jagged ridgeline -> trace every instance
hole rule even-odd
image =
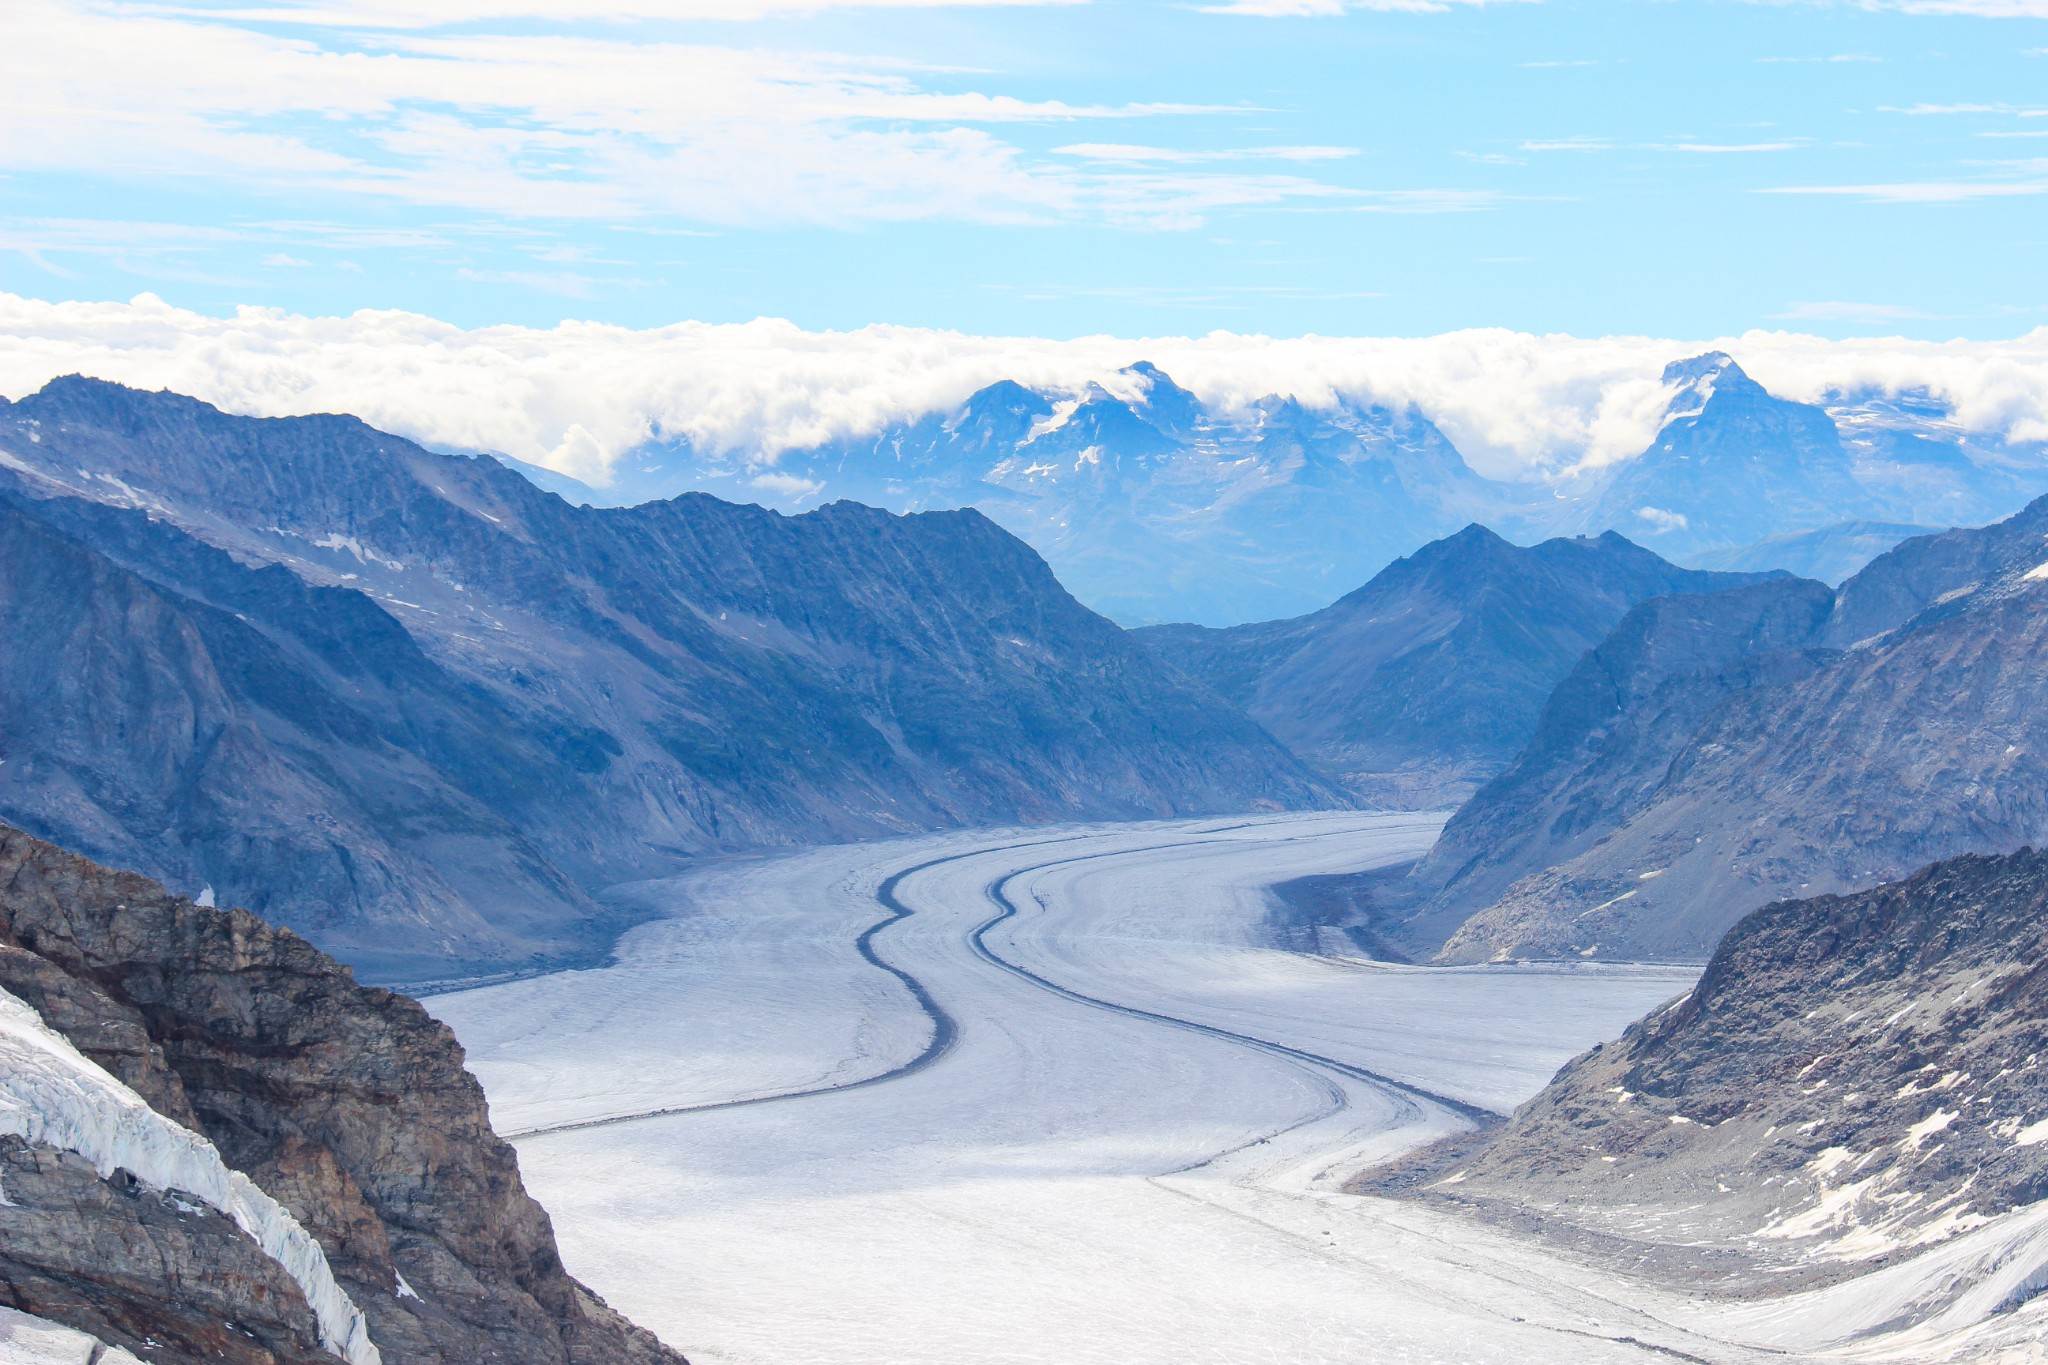
[[[513,1150],[491,1131],[483,1095],[451,1033],[409,998],[356,984],[348,970],[290,931],[271,928],[247,912],[203,907],[135,874],[115,872],[0,826],[0,1270],[0,1303],[166,1365],[375,1365],[682,1365],[681,1358],[608,1308],[562,1269],[547,1214],[523,1191]]]
[[[668,872],[704,851],[1013,821],[1161,816],[1340,804],[1342,798],[1255,724],[1073,600],[1034,552],[975,511],[899,516],[844,502],[794,517],[696,494],[634,508],[573,507],[493,459],[436,455],[349,418],[237,419],[191,399],[69,378],[0,411],[0,772],[0,816],[81,852],[296,927],[367,972],[402,980],[559,961],[603,950],[617,925],[587,890]]]
[[[1373,1177],[1375,1187],[1458,1201],[1533,1225],[1638,1272],[1748,1296],[1828,1284],[1885,1265],[1897,1269],[1809,1305],[1846,1341],[1864,1332],[1965,1325],[2041,1292],[2043,1199],[2048,1176],[2048,855],[2025,850],[2004,856],[1959,856],[1877,890],[1776,903],[1747,916],[1725,936],[1696,988],[1567,1066],[1504,1126],[1478,1141],[1454,1142]],[[1929,1337],[1923,1360],[1946,1359]]]

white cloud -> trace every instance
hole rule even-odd
[[[2048,18],[2048,0],[1863,0],[1867,9],[1891,9],[1910,14],[1938,16],[1959,16],[1989,18]]]
[[[1739,154],[1772,152],[1792,150],[1801,145],[1797,142],[1780,141],[1774,142],[1735,144],[1710,144],[1687,142],[1652,144],[1638,144],[1640,150],[1647,150],[1699,154]]]
[[[1880,112],[1897,113],[1915,117],[1989,114],[2010,115],[2027,118],[2048,116],[2048,108],[2038,108],[2002,103],[1959,103],[1941,104],[1922,103],[1909,106],[1880,106]]]
[[[1688,518],[1681,513],[1651,506],[1645,506],[1638,509],[1636,515],[1650,526],[1650,534],[1661,534],[1676,530],[1688,529],[1689,523]]]
[[[2037,196],[2048,192],[2048,179],[1903,182],[1849,185],[1775,187],[1758,192],[1791,195],[1852,196],[1876,203],[1958,203],[1986,199]]]
[[[716,224],[846,223],[941,218],[991,222],[1100,221],[1185,228],[1213,209],[1329,197],[1339,191],[1316,180],[1185,169],[1174,175],[1036,157],[993,131],[1009,124],[1144,119],[1247,111],[1168,103],[1086,105],[935,86],[963,78],[872,58],[636,40],[601,28],[549,34],[403,30],[272,32],[183,11],[133,10],[94,0],[11,0],[0,8],[0,49],[8,53],[8,79],[0,84],[0,168],[205,181],[236,180],[261,191],[334,191],[514,218],[688,221]],[[367,24],[391,7],[343,6]],[[1322,149],[1294,149],[1293,161],[1319,160]]]
[[[766,477],[777,452],[952,406],[1000,377],[1047,388],[1076,388],[1144,357],[1210,401],[1230,405],[1278,392],[1323,406],[1346,394],[1420,407],[1487,473],[1507,475],[1624,458],[1648,445],[1669,400],[1659,374],[1672,358],[1726,349],[1772,391],[1811,402],[1837,389],[1927,389],[1950,402],[1967,427],[2048,441],[2048,327],[2005,342],[1926,342],[1887,337],[1837,342],[1786,331],[1707,339],[1541,336],[1487,328],[1424,338],[1275,338],[1217,332],[1201,337],[1034,339],[879,326],[844,332],[808,332],[776,319],[729,325],[688,323],[643,330],[576,321],[544,329],[504,326],[465,329],[412,313],[367,310],[345,317],[309,317],[250,307],[224,319],[181,310],[146,295],[128,303],[46,303],[0,293],[0,392],[16,398],[69,371],[194,394],[234,412],[270,415],[342,410],[431,445],[499,451],[599,483],[621,454],[659,434],[734,454]]]
[[[1519,149],[1529,152],[1596,152],[1618,150],[1685,153],[1692,154],[1735,154],[1760,153],[1792,150],[1803,144],[1793,141],[1728,144],[1705,143],[1687,140],[1667,142],[1645,142],[1625,143],[1597,137],[1573,137],[1558,139],[1524,141]]]
[[[1282,146],[1224,150],[1179,149],[1130,144],[1078,143],[1054,148],[1054,154],[1068,155],[1099,162],[1127,164],[1163,163],[1168,164],[1195,164],[1220,161],[1269,160],[1307,162],[1345,159],[1359,155],[1359,149],[1334,146]]]
[[[791,498],[814,496],[823,491],[824,485],[812,479],[779,471],[769,471],[754,476],[749,481],[751,487]]]

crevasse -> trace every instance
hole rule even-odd
[[[227,1167],[210,1141],[150,1109],[145,1100],[46,1026],[32,1006],[0,989],[0,1133],[15,1135],[32,1144],[74,1152],[92,1163],[103,1178],[123,1168],[153,1187],[193,1194],[234,1221],[300,1287],[315,1316],[325,1348],[355,1365],[382,1365],[362,1313],[335,1280],[319,1243],[279,1204],[242,1173]]]

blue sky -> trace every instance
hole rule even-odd
[[[590,318],[631,327],[776,316],[816,329],[882,323],[1052,337],[1240,331],[1412,336],[1483,325],[1553,333],[1712,336],[1777,326],[1829,336],[2009,337],[2048,321],[2048,0],[1957,0],[1920,6],[1544,0],[1415,10],[1342,7],[1341,0],[1240,0],[1236,11],[1136,0],[1041,4],[815,6],[791,13],[777,0],[263,0],[165,5],[10,0],[0,23],[9,76],[0,86],[0,290],[37,299],[125,299],[144,290],[205,314],[253,303],[318,315],[396,307],[470,326]]]

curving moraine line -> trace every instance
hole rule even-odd
[[[674,1116],[766,1104],[860,1089],[911,1075],[935,1063],[958,1039],[958,1023],[914,975],[883,959],[874,948],[873,938],[881,931],[915,914],[897,895],[897,888],[906,877],[941,865],[988,853],[1053,844],[1064,840],[1027,841],[937,858],[896,871],[877,885],[876,899],[889,913],[862,932],[854,943],[862,959],[901,981],[932,1025],[932,1033],[924,1049],[914,1058],[888,1070],[859,1079],[732,1100],[702,1102],[532,1127],[500,1134],[507,1140],[520,1140]]]
[[[1119,1014],[1222,1039],[1290,1061],[1312,1065],[1397,1094],[1408,1100],[1408,1113],[1414,1112],[1416,1100],[1437,1105],[1483,1127],[1502,1118],[1498,1112],[1345,1062],[1280,1043],[1154,1011],[1108,1001],[1067,988],[997,954],[986,942],[985,934],[1017,915],[1018,907],[1007,891],[1016,878],[1058,866],[1090,859],[1068,859],[1010,872],[985,888],[985,894],[1000,910],[971,933],[968,940],[979,957],[1003,970],[1070,1001]]]
[[[736,1099],[671,1106],[514,1130],[501,1136],[515,1141],[670,1117],[783,1102],[862,1089],[904,1078],[935,1064],[959,1038],[959,1023],[912,973],[882,958],[873,943],[879,932],[916,914],[898,895],[899,886],[907,877],[940,866],[998,852],[1053,845],[1088,836],[1074,837],[987,847],[928,860],[894,872],[877,886],[876,899],[889,913],[864,930],[854,943],[861,958],[901,981],[932,1025],[931,1037],[919,1055],[897,1066],[860,1079]],[[985,934],[1018,913],[1006,890],[1015,878],[1069,864],[1223,840],[1206,838],[1178,840],[1054,860],[1010,872],[982,888],[999,912],[967,935],[969,944],[979,958],[1049,993],[1087,1006],[1201,1034],[1257,1050],[1287,1061],[1319,1068],[1398,1094],[1412,1107],[1417,1100],[1438,1105],[1482,1126],[1499,1120],[1497,1112],[1319,1054],[1178,1017],[1103,1000],[1068,989],[998,955],[985,941]],[[1222,826],[1207,832],[1214,835],[1250,826]]]

